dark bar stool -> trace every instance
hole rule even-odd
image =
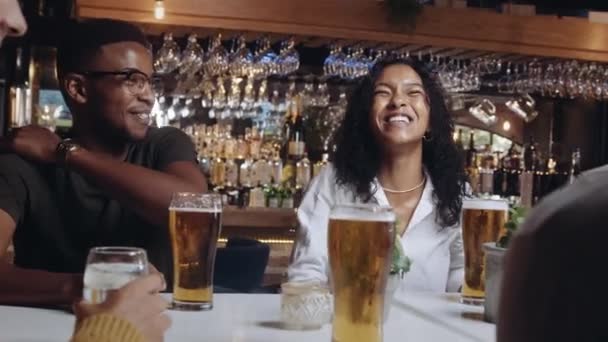
[[[265,270],[269,260],[270,248],[267,244],[251,239],[237,237],[230,238],[224,248],[218,248],[215,262],[214,277],[214,292],[219,293],[242,293],[265,292],[262,288],[262,283]]]

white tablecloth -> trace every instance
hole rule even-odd
[[[184,312],[170,311],[173,323],[164,340],[170,342],[206,341],[213,342],[271,342],[275,341],[288,342],[331,342],[331,324],[325,325],[321,330],[305,331],[294,331],[282,329],[279,323],[280,313],[280,296],[272,294],[214,294],[214,310],[206,312]],[[421,293],[411,293],[405,298],[395,298],[388,320],[384,327],[384,342],[460,341],[487,342],[495,342],[495,326],[482,321],[482,308],[458,304],[458,295],[444,295]],[[74,317],[66,312],[20,307],[0,306],[0,342],[67,342],[72,332]]]

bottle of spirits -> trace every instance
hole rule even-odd
[[[239,135],[236,141],[236,157],[237,159],[242,160],[248,157],[249,149],[249,147],[243,135]]]
[[[241,164],[239,168],[239,180],[240,194],[239,196],[240,202],[239,206],[243,207],[248,205],[249,203],[250,194],[252,187],[251,173],[251,169],[253,164],[253,159],[247,158]]]
[[[306,153],[304,153],[303,158],[296,163],[296,179],[295,184],[305,189],[308,185],[310,181],[311,175],[311,170],[310,161],[308,158]]]
[[[524,165],[524,170],[527,171],[533,172],[537,171],[538,167],[538,156],[536,144],[533,138],[534,137],[530,137],[529,142],[524,151],[523,157]]]
[[[475,132],[471,131],[469,140],[469,144],[468,148],[466,152],[466,168],[468,169],[472,167],[476,167],[477,163],[476,161],[477,157],[477,152],[475,147],[474,138],[474,133]]]
[[[258,184],[255,188],[251,189],[250,193],[249,194],[249,207],[266,207],[266,201],[265,192],[263,188]]]
[[[506,184],[505,179],[505,171],[502,158],[500,158],[500,152],[495,152],[496,156],[496,167],[494,171],[493,184],[493,194],[503,197],[505,194],[505,190],[503,184]]]
[[[248,140],[246,136],[246,138],[248,142],[249,148],[249,155],[255,160],[259,159],[260,155],[262,139],[262,137],[258,128],[254,126],[254,127],[251,128],[251,133]]]
[[[234,159],[227,159],[224,166],[225,168],[225,185],[228,187],[235,187],[238,183],[239,166],[235,163]]]
[[[225,164],[222,158],[215,156],[213,159],[211,175],[211,183],[215,186],[223,186],[225,182],[226,177],[226,173]]]
[[[571,156],[571,165],[568,179],[568,183],[570,184],[574,183],[575,180],[581,172],[581,168],[580,164],[581,156],[580,149],[576,147]]]
[[[283,179],[283,163],[279,155],[279,151],[275,151],[273,154],[273,158],[271,162],[272,176],[272,184],[273,184],[277,185],[282,183]]]
[[[301,103],[299,97],[295,96],[290,104],[290,108],[291,124],[289,128],[288,153],[288,158],[295,161],[299,161],[302,158],[305,151],[304,126],[303,119],[301,113]]]
[[[232,130],[232,126],[230,125],[226,125],[225,130],[223,134],[224,138],[224,157],[228,159],[232,159],[235,157],[236,147],[236,141],[232,136],[231,132]]]
[[[504,193],[504,197],[516,197],[520,195],[520,184],[521,164],[521,160],[519,155],[515,148],[515,144],[513,142],[504,159],[503,160],[503,164],[505,171],[505,179],[506,185],[503,185]]]
[[[477,151],[475,147],[474,140],[474,132],[470,133],[469,147],[466,154],[466,170],[468,175],[469,181],[471,188],[473,194],[479,194],[481,190],[481,182],[478,161]]]

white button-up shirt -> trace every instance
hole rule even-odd
[[[412,261],[411,268],[399,285],[397,292],[410,291],[457,292],[464,281],[464,256],[460,226],[452,227],[443,227],[436,220],[436,210],[433,198],[433,185],[427,173],[427,181],[420,200],[405,232],[400,238],[404,252]],[[319,281],[327,284],[329,277],[327,237],[327,230],[330,211],[333,205],[340,204],[361,203],[352,190],[337,184],[335,169],[329,163],[311,183],[298,210],[299,232],[288,273],[289,281]],[[378,205],[390,206],[388,200],[377,180],[374,180],[376,190],[374,198]]]

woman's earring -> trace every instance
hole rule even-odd
[[[427,142],[432,141],[432,136],[430,132],[428,131],[426,132],[425,133],[422,138],[423,138],[423,140]]]

